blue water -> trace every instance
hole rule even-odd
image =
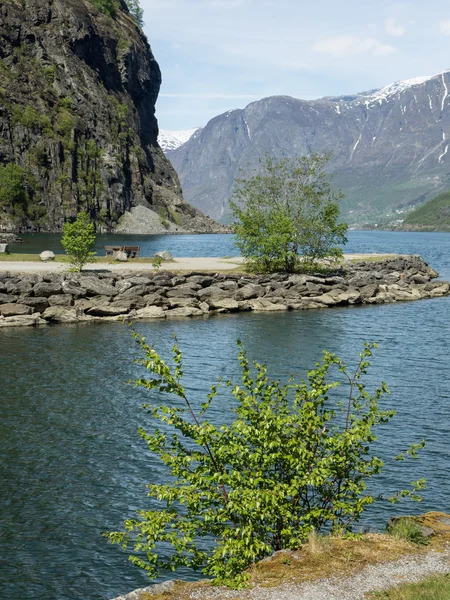
[[[133,362],[137,349],[126,326],[118,324],[88,326],[58,326],[41,329],[0,329],[0,598],[7,600],[106,600],[149,583],[145,575],[126,561],[127,553],[108,545],[101,532],[119,529],[124,518],[147,506],[145,483],[165,480],[165,472],[148,452],[136,432],[138,425],[151,426],[140,404],[148,399],[145,393],[123,383],[141,374]],[[237,380],[236,339],[242,339],[251,358],[268,362],[273,377],[304,376],[319,358],[324,348],[338,353],[347,363],[354,364],[364,341],[376,341],[380,344],[367,380],[371,388],[384,379],[391,387],[391,395],[384,400],[398,411],[391,425],[380,432],[379,451],[388,464],[383,476],[375,484],[375,490],[389,493],[420,477],[427,477],[428,485],[422,505],[379,505],[369,509],[363,522],[381,528],[390,515],[450,509],[450,357],[448,341],[450,336],[450,298],[380,306],[329,309],[278,314],[241,314],[186,321],[138,323],[138,329],[166,357],[175,332],[185,356],[186,384],[189,396],[197,406],[205,397],[209,383],[221,376]],[[350,232],[349,248],[358,252],[403,252],[423,254],[438,271],[449,274],[450,234],[420,234],[377,232]],[[389,460],[400,450],[423,437],[428,443],[418,462],[400,463]],[[225,394],[216,403],[211,417],[218,423],[230,420],[231,399]],[[177,236],[178,244],[188,242],[188,236]],[[184,578],[194,577],[192,573],[181,573]]]

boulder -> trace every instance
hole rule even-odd
[[[23,304],[11,303],[6,304],[0,304],[0,315],[7,317],[21,315],[29,315],[33,312],[32,308]]]
[[[260,285],[251,284],[247,284],[242,287],[235,292],[234,298],[237,300],[247,300],[260,297],[264,295],[265,289]]]
[[[63,293],[72,295],[76,297],[82,297],[86,295],[86,289],[81,286],[78,280],[66,280],[62,282],[61,286]]]
[[[0,243],[0,254],[4,253],[8,253],[8,244],[6,243]]]
[[[117,306],[116,304],[112,304],[108,305],[104,304],[105,305],[93,306],[86,311],[88,315],[93,316],[105,317],[118,316],[126,314],[129,312],[129,308],[122,306]]]
[[[68,307],[73,305],[73,299],[72,295],[68,294],[59,294],[57,295],[53,295],[48,297],[48,302],[50,306],[64,306]]]
[[[42,313],[49,305],[48,299],[44,297],[27,297],[18,299],[18,303],[31,307],[33,310],[33,312],[37,312]]]
[[[187,306],[198,307],[199,303],[198,299],[186,297],[182,298],[169,298],[168,302],[170,308],[186,307]]]
[[[223,299],[213,297],[209,300],[209,304],[210,308],[215,310],[222,309],[226,310],[230,312],[234,312],[239,310],[239,304],[237,300],[229,298],[221,298]]]
[[[264,299],[258,299],[250,300],[249,303],[252,310],[256,312],[277,311],[283,311],[288,310],[288,306],[285,304],[274,303],[269,300],[262,298]]]
[[[42,315],[42,318],[49,322],[60,323],[73,323],[79,321],[79,313],[78,309],[74,307],[53,306],[46,309]]]
[[[44,251],[39,254],[41,261],[45,262],[52,261],[55,259],[55,255],[53,251]]]
[[[114,296],[118,295],[118,291],[115,287],[104,282],[98,278],[93,276],[85,276],[80,279],[80,285],[85,288],[87,296],[99,295],[110,296]]]
[[[428,293],[429,296],[433,298],[438,297],[449,294],[449,287],[450,289],[449,283],[445,282],[442,282],[441,285],[434,286]]]
[[[122,281],[118,281],[115,286],[119,293],[120,294],[124,293],[126,291],[132,287],[132,283],[126,280],[120,280]]]
[[[18,315],[4,318],[5,317],[0,317],[0,328],[5,327],[30,326],[46,325],[48,323],[37,315]]]
[[[126,252],[122,251],[117,251],[114,257],[114,259],[115,261],[126,262],[128,261],[128,256]]]
[[[166,293],[167,298],[173,297],[175,298],[188,297],[193,297],[193,298],[197,297],[197,292],[198,291],[187,285],[180,285],[173,289],[169,289]]]
[[[24,294],[28,295],[31,291],[33,289],[33,285],[29,282],[24,280],[14,283],[10,282],[6,284],[6,289],[7,293],[12,294]]]
[[[160,319],[166,317],[166,313],[161,307],[157,306],[147,306],[147,307],[140,309],[136,311],[136,317],[144,319]]]
[[[172,261],[174,257],[173,256],[171,253],[165,250],[163,251],[162,251],[155,253],[155,257],[159,257],[164,261]]]
[[[2,304],[6,304],[15,302],[18,300],[18,296],[9,294],[0,293],[0,305]]]
[[[50,296],[63,293],[62,290],[62,284],[55,282],[41,282],[43,283],[38,283],[33,286],[33,290],[34,296],[39,297],[50,297]]]

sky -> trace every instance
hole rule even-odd
[[[222,0],[140,0],[144,11],[145,31],[162,72],[163,81],[156,109],[160,129],[183,130],[205,125],[213,117],[234,108],[242,108],[251,102],[272,95],[287,95],[304,99],[349,94],[381,87],[398,80],[439,73],[450,68],[450,3],[443,0],[396,2],[385,0]]]

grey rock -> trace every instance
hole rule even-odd
[[[23,304],[11,303],[7,304],[0,304],[0,315],[7,317],[21,315],[28,315],[34,312],[32,308]]]
[[[38,283],[33,286],[33,292],[35,296],[39,297],[47,297],[58,294],[62,294],[62,284],[55,282],[41,282],[43,283]]]
[[[27,297],[18,299],[18,303],[23,304],[32,308],[33,312],[37,312],[42,313],[49,305],[48,299],[44,297]]]
[[[168,300],[168,304],[170,308],[186,307],[187,306],[197,307],[199,306],[199,302],[197,299],[193,298],[183,297],[185,298],[169,298]]]
[[[79,321],[79,312],[77,308],[71,307],[54,306],[46,309],[42,315],[42,318],[49,322],[60,323],[74,323]]]
[[[119,293],[117,289],[113,286],[103,282],[97,278],[92,276],[85,276],[80,279],[80,284],[86,291],[87,295],[94,295],[115,296]]]
[[[222,309],[226,310],[230,312],[237,312],[240,308],[239,302],[237,300],[229,298],[217,299],[219,298],[212,297],[209,301],[209,305],[211,309]]]
[[[16,295],[0,293],[0,304],[7,304],[15,302],[18,300],[18,296]]]
[[[246,285],[238,289],[233,297],[237,300],[245,300],[259,297],[264,294],[264,289],[261,285],[247,284]]]
[[[162,307],[154,306],[147,306],[147,307],[140,309],[136,311],[136,317],[144,319],[161,319],[166,317],[166,314]]]
[[[116,283],[116,288],[119,293],[119,294],[123,294],[126,291],[132,287],[132,283],[126,280],[121,280]]]
[[[197,292],[198,291],[187,285],[180,285],[173,289],[167,291],[166,294],[167,298],[174,297],[197,297]]]
[[[117,251],[114,257],[115,262],[116,261],[123,262],[127,262],[128,260],[128,256],[126,252],[122,251]]]
[[[5,327],[30,326],[34,326],[45,325],[48,323],[37,315],[18,315],[16,316],[5,317],[0,317],[0,328]]]
[[[257,299],[253,300],[248,301],[253,311],[258,312],[283,311],[288,310],[288,306],[286,304],[274,303],[269,300],[265,299]]]
[[[50,306],[64,306],[68,307],[73,305],[73,297],[69,294],[62,294],[58,295],[48,296],[48,302]]]
[[[66,280],[62,282],[61,286],[63,293],[72,295],[76,297],[82,297],[86,295],[86,289],[81,286],[78,280]]]

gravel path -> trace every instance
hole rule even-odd
[[[243,264],[244,260],[242,257],[221,258],[209,257],[179,257],[170,262],[163,263],[161,268],[165,270],[186,271],[223,271],[232,270]],[[69,268],[69,264],[67,263],[20,261],[2,261],[0,263],[0,271],[5,272],[37,273],[54,272],[64,272]],[[142,272],[155,270],[150,263],[135,263],[131,260],[124,263],[89,263],[84,267],[84,271],[95,270],[122,271],[137,271]],[[376,257],[384,257],[388,258],[398,255],[390,254],[383,255],[371,254],[348,254],[343,256],[346,259],[364,259]]]
[[[182,597],[194,600],[363,600],[368,592],[377,591],[390,588],[399,584],[417,582],[435,574],[443,574],[450,573],[450,547],[448,543],[444,552],[430,551],[425,554],[410,556],[394,561],[368,566],[353,576],[345,577],[332,577],[323,579],[310,583],[288,583],[275,587],[258,587],[248,590],[233,591],[222,588],[206,588],[194,590]],[[155,593],[170,592],[172,582],[167,582],[159,586],[148,587],[114,599],[115,600],[140,600],[144,594]],[[172,597],[169,593],[166,598]]]

